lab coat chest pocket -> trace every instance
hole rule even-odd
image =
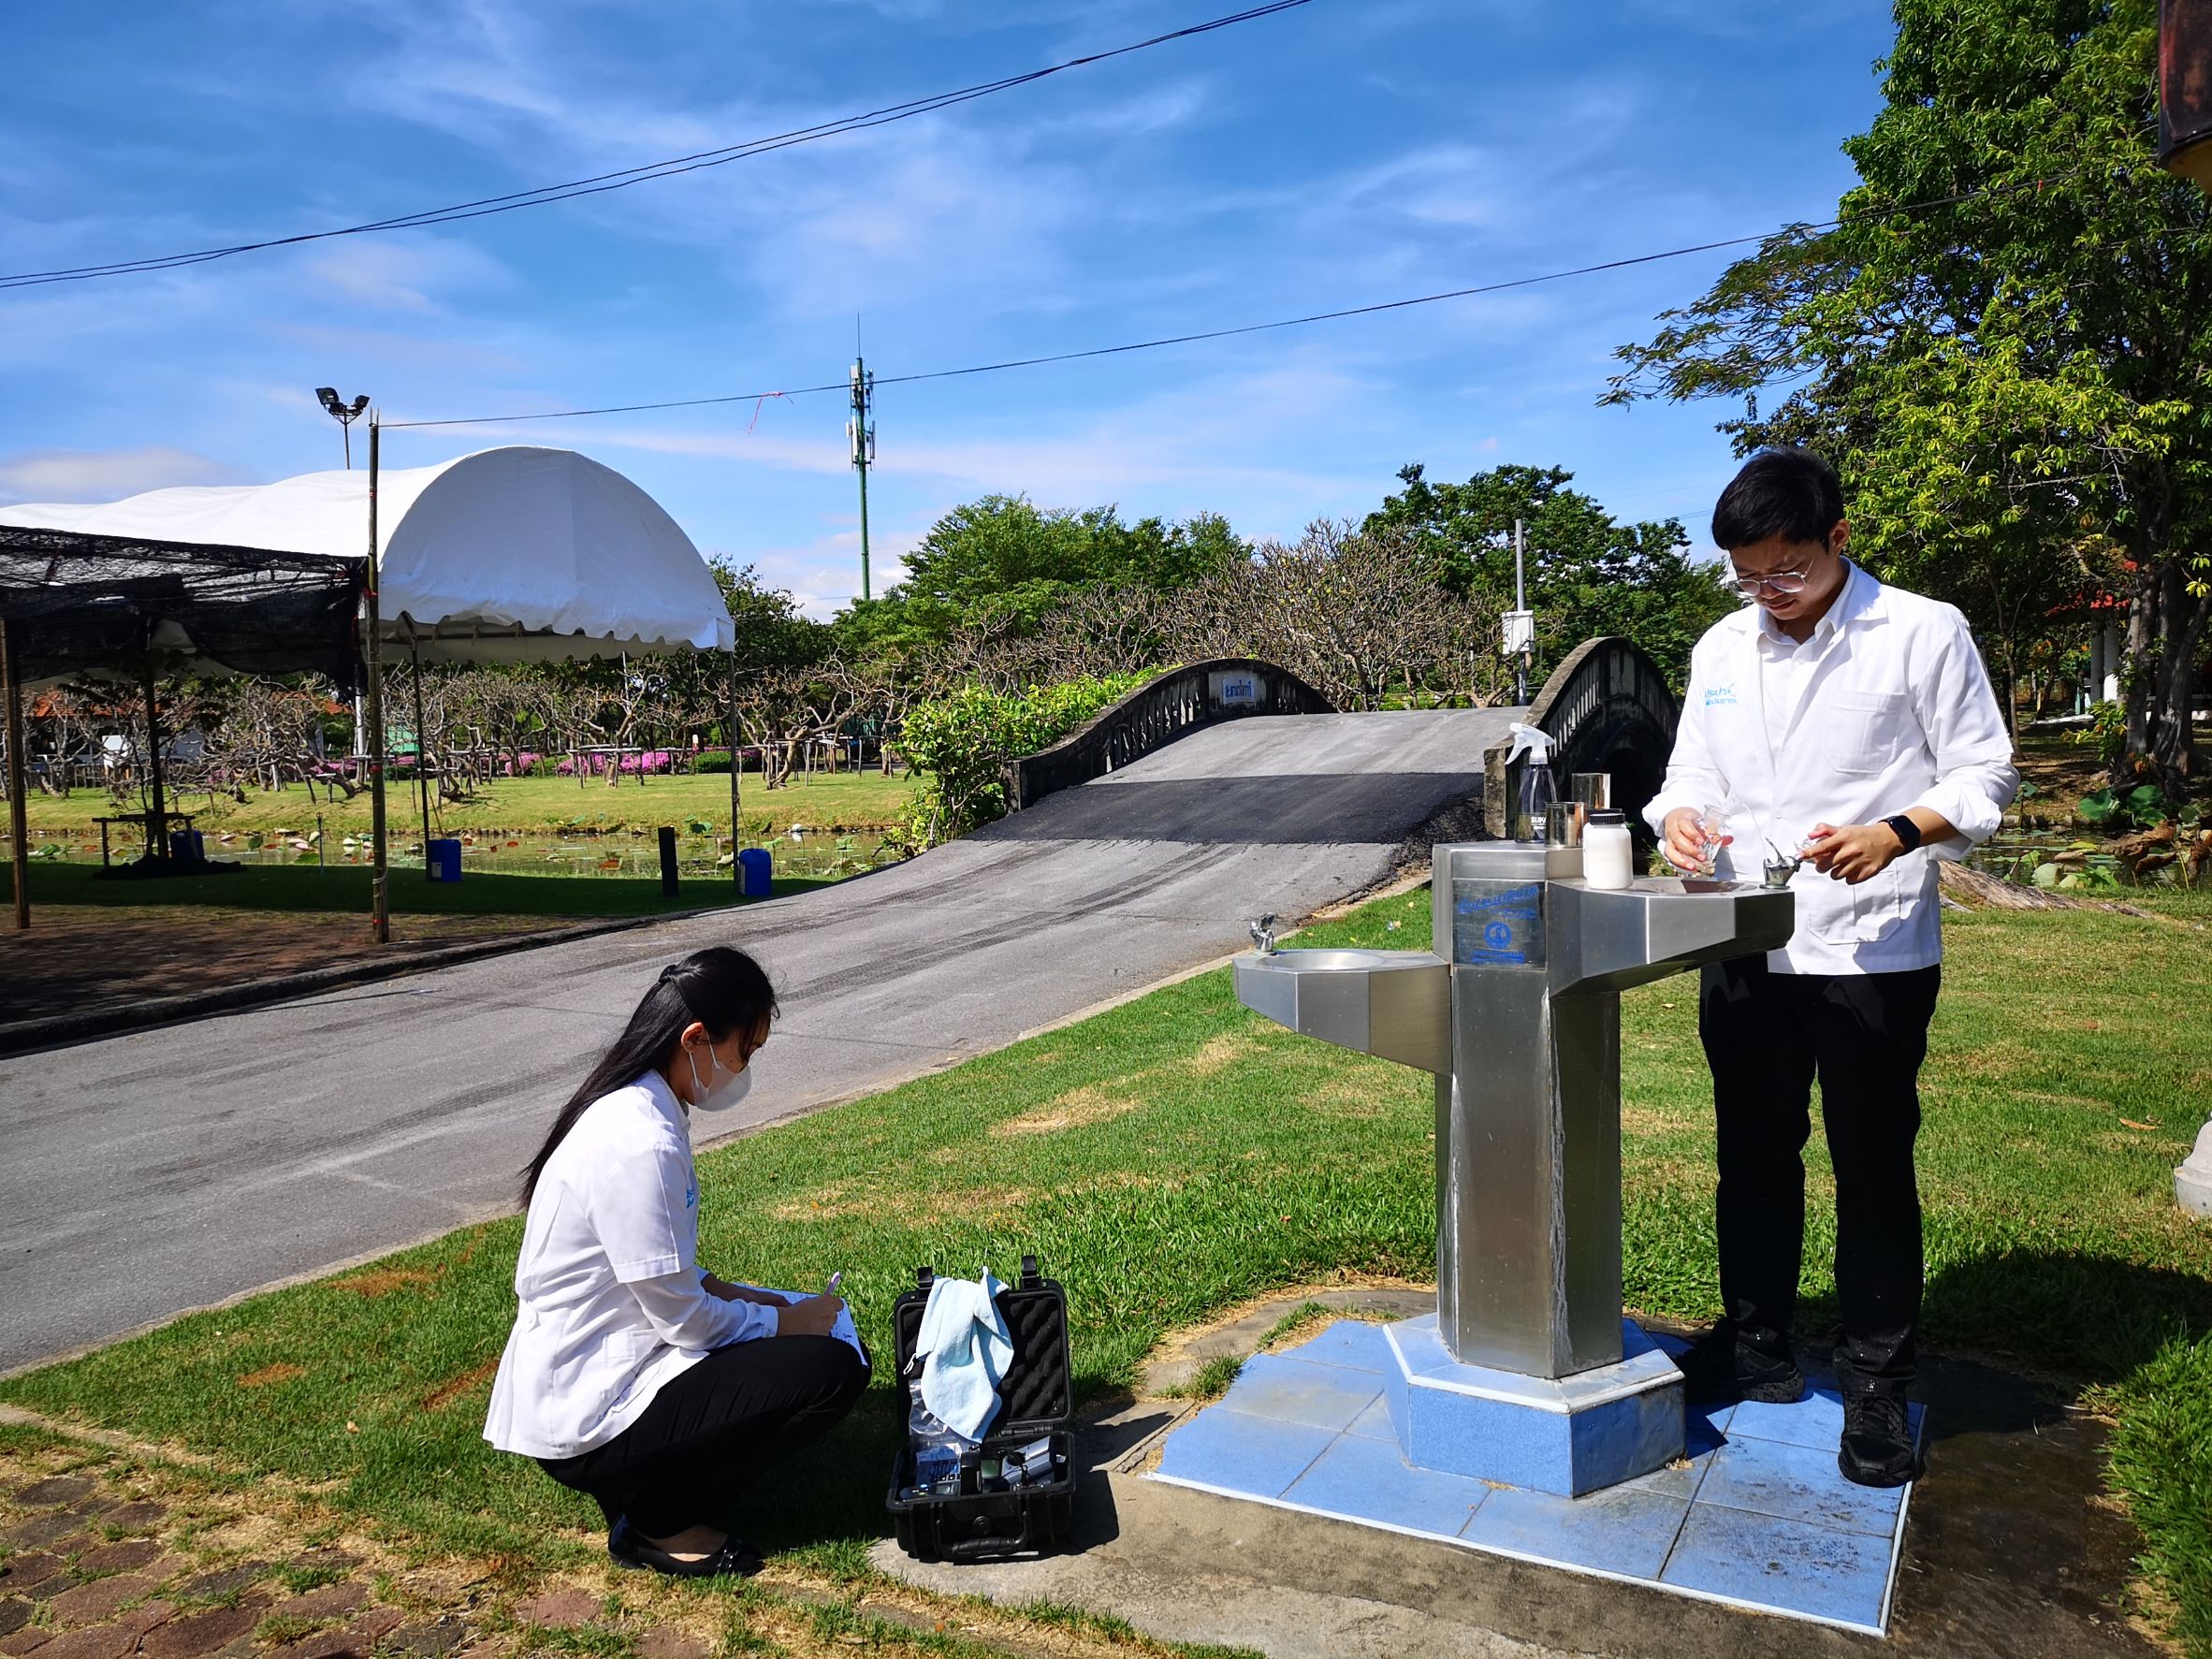
[[[1830,762],[1839,773],[1867,775],[1881,773],[1911,745],[1913,737],[1909,699],[1902,693],[1840,689],[1827,699],[1825,724]]]

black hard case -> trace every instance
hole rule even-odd
[[[900,1547],[916,1559],[963,1562],[1052,1550],[1069,1538],[1072,1521],[1074,1478],[1068,1429],[1073,1408],[1066,1296],[1059,1283],[1041,1278],[1035,1257],[1025,1257],[1019,1282],[1002,1288],[997,1300],[1012,1343],[1012,1356],[998,1390],[1000,1406],[977,1451],[962,1459],[962,1496],[900,1496],[913,1483],[914,1448],[904,1447],[895,1463],[887,1501]],[[1050,1435],[1057,1476],[1054,1480],[1000,1492],[980,1491],[977,1461]],[[926,1266],[917,1273],[917,1288],[895,1300],[893,1318],[901,1421],[910,1410],[912,1383],[907,1378],[935,1270]]]

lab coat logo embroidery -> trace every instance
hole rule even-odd
[[[698,1201],[698,1192],[695,1184],[687,1184],[686,1201],[687,1210],[696,1210]]]
[[[1704,706],[1734,706],[1738,700],[1735,689],[1731,686],[1710,686],[1705,690]]]

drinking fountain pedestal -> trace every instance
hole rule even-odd
[[[1795,923],[1791,893],[1715,881],[1641,879],[1625,891],[1590,889],[1567,860],[1540,848],[1492,843],[1434,850],[1434,953],[1350,950],[1262,952],[1235,960],[1239,1000],[1294,1030],[1436,1074],[1437,1312],[1385,1328],[1343,1321],[1290,1352],[1256,1355],[1224,1398],[1172,1430],[1154,1479],[1647,1585],[1662,1591],[1879,1634],[1885,1630],[1910,1488],[1875,1492],[1844,1482],[1836,1464],[1841,1397],[1824,1377],[1798,1404],[1684,1408],[1681,1378],[1665,1346],[1623,1317],[1618,994],[1666,974],[1782,946]]]

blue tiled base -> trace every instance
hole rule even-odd
[[[1845,1483],[1835,1464],[1841,1405],[1832,1383],[1817,1377],[1806,1400],[1792,1407],[1751,1404],[1687,1412],[1682,1455],[1663,1467],[1580,1498],[1413,1464],[1402,1454],[1386,1400],[1388,1379],[1402,1370],[1389,1328],[1346,1321],[1330,1327],[1296,1351],[1255,1357],[1224,1399],[1193,1417],[1168,1436],[1155,1479],[1716,1602],[1884,1635],[1910,1490],[1874,1491]]]
[[[1382,1373],[1385,1399],[1400,1448],[1415,1466],[1562,1495],[1579,1496],[1652,1472],[1680,1458],[1685,1448],[1681,1375],[1672,1361],[1634,1322],[1623,1321],[1624,1358],[1614,1364],[1557,1380],[1538,1379],[1458,1361],[1442,1341],[1435,1315],[1384,1328],[1390,1362]]]

